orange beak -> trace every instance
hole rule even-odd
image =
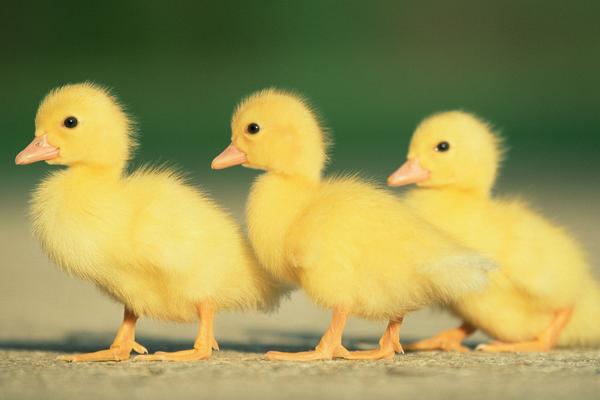
[[[16,156],[15,161],[16,165],[25,165],[40,161],[50,160],[59,156],[59,149],[49,144],[47,140],[47,133],[36,138],[24,149]]]
[[[389,176],[387,181],[389,186],[401,186],[416,183],[422,182],[430,178],[430,172],[422,167],[420,165],[417,159],[408,160],[399,168],[393,173]]]
[[[246,154],[240,151],[232,142],[224,151],[215,158],[213,160],[211,164],[211,168],[216,170],[221,169],[227,168],[233,166],[244,164],[248,161]]]

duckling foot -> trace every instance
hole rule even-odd
[[[475,328],[465,322],[464,324],[459,327],[447,330],[440,333],[431,338],[409,344],[406,348],[412,351],[431,351],[435,350],[459,352],[467,352],[471,350],[467,347],[462,345],[462,341],[468,336],[474,332]]]
[[[195,347],[194,349],[178,351],[176,352],[157,352],[153,354],[149,355],[141,355],[136,357],[134,361],[196,361],[205,360],[210,358],[212,354],[212,348],[196,349]]]
[[[507,343],[496,341],[492,342],[488,344],[481,344],[476,347],[476,351],[489,352],[546,352],[551,350],[553,346],[549,343],[543,340],[534,340],[534,341],[511,343]]]
[[[333,350],[321,348],[319,345],[314,351],[294,352],[285,352],[273,351],[267,352],[265,358],[268,360],[291,361],[307,361],[330,360],[337,358],[346,358],[349,356],[350,352],[341,345],[337,345]]]
[[[121,361],[128,360],[132,350],[139,354],[147,354],[149,350],[135,341],[135,325],[138,317],[131,311],[125,308],[123,321],[112,344],[109,349],[88,353],[58,356],[56,360],[71,362],[89,362],[112,361]]]
[[[355,351],[351,352],[346,356],[344,358],[352,360],[368,360],[389,359],[393,359],[396,353],[404,353],[404,351],[399,340],[400,326],[403,318],[400,318],[396,321],[390,321],[386,330],[379,341],[379,348],[377,349],[361,351]]]
[[[350,353],[342,358],[350,360],[370,360],[393,359],[396,353],[404,353],[404,352],[401,346],[397,347],[391,345],[380,345],[379,349],[357,351],[348,352]]]
[[[559,337],[561,332],[568,323],[571,317],[573,310],[572,306],[567,308],[556,310],[552,319],[548,327],[533,340],[523,342],[507,343],[496,341],[490,343],[477,346],[476,350],[486,352],[546,352],[551,350],[558,343]]]
[[[349,355],[349,351],[342,346],[342,338],[343,332],[347,318],[347,310],[340,308],[333,309],[332,320],[330,324],[314,351],[309,351],[292,353],[273,351],[268,352],[265,357],[268,360],[295,361],[306,361],[329,360],[336,358],[345,358]]]
[[[214,321],[215,309],[214,305],[209,300],[201,303],[197,305],[197,310],[200,321],[199,330],[193,349],[174,352],[159,352],[149,355],[141,355],[136,357],[134,361],[196,361],[205,360],[210,358],[213,350],[219,350],[219,346],[213,334],[214,329],[213,325]]]
[[[89,362],[112,361],[124,361],[129,359],[132,350],[139,354],[147,354],[148,352],[145,347],[136,342],[131,342],[133,343],[114,344],[108,349],[89,353],[85,353],[69,355],[63,355],[56,358],[57,361],[78,362]]]

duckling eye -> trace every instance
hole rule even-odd
[[[441,141],[443,142],[438,143],[435,149],[436,151],[441,152],[445,152],[449,150],[450,146],[450,144],[446,141]]]
[[[64,126],[70,129],[74,128],[77,126],[78,122],[77,118],[70,116],[71,117],[67,117],[64,121]]]
[[[251,134],[255,134],[259,132],[260,131],[260,127],[258,124],[254,123],[250,123],[247,127],[247,132]]]

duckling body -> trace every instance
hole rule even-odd
[[[261,265],[275,278],[288,285],[302,287],[315,303],[333,311],[332,323],[315,350],[296,354],[271,352],[267,356],[271,359],[306,361],[339,357],[354,359],[387,358],[402,350],[398,339],[400,322],[406,313],[435,302],[444,302],[485,285],[487,272],[492,263],[487,259],[454,243],[431,226],[414,215],[393,195],[356,177],[321,178],[321,172],[325,158],[325,140],[321,129],[306,104],[294,96],[283,92],[268,90],[252,96],[239,107],[232,121],[232,144],[213,163],[213,167],[220,168],[241,164],[267,170],[255,181],[248,199],[247,218],[249,237]],[[382,339],[378,350],[350,353],[340,344],[343,328],[348,314],[371,319],[389,319],[390,323]]]
[[[417,189],[407,193],[406,200],[413,208],[421,211],[421,215],[444,231],[452,234],[465,245],[496,257],[502,268],[490,274],[490,285],[485,291],[467,295],[451,307],[457,314],[495,339],[507,342],[522,342],[535,337],[551,323],[556,310],[577,303],[583,288],[594,282],[584,257],[578,246],[565,231],[549,222],[518,200],[493,200],[477,197],[468,193],[434,189]],[[572,319],[560,336],[559,345],[576,345],[593,344],[593,337],[576,339],[570,332],[580,315],[576,306]]]
[[[171,321],[190,322],[198,319],[196,306],[201,299],[213,298],[220,309],[258,308],[268,296],[268,282],[256,267],[251,251],[244,242],[241,233],[232,218],[196,189],[184,184],[177,175],[169,171],[140,171],[124,178],[118,175],[83,169],[59,171],[44,182],[36,192],[32,202],[34,232],[53,261],[66,272],[79,278],[90,281],[139,316]],[[60,235],[55,234],[60,226]]]
[[[418,164],[427,177],[419,181],[420,188],[411,190],[406,196],[406,202],[424,218],[465,245],[497,259],[500,268],[490,274],[490,286],[484,291],[467,295],[452,304],[449,308],[474,329],[467,329],[470,334],[475,328],[504,343],[480,346],[480,349],[490,351],[544,351],[556,345],[567,346],[595,345],[600,343],[600,307],[600,291],[579,245],[567,232],[529,208],[525,202],[517,199],[502,199],[491,195],[490,189],[495,177],[498,159],[498,143],[486,124],[465,113],[451,112],[437,115],[427,120],[416,131],[409,154],[409,163]],[[441,344],[440,336],[414,345],[415,349],[439,348],[453,350],[461,349],[457,343]],[[441,153],[435,147],[443,141],[449,143],[450,149]],[[467,175],[478,174],[465,179],[461,171],[463,164],[468,170]],[[477,148],[477,154],[470,157],[470,143]]]
[[[128,130],[129,122],[116,101],[103,89],[91,84],[67,85],[52,92],[43,102],[36,118],[36,140],[17,156],[17,164],[24,164],[45,159],[49,163],[67,165],[67,169],[53,173],[40,184],[33,195],[31,210],[34,232],[48,255],[59,268],[72,275],[91,282],[125,307],[124,321],[110,349],[92,353],[61,357],[68,361],[99,361],[128,359],[131,351],[147,352],[134,338],[135,323],[139,317],[184,322],[201,319],[201,325],[194,349],[172,354],[164,353],[143,357],[147,360],[196,360],[208,358],[216,344],[212,328],[214,312],[227,309],[269,308],[275,304],[279,291],[268,276],[258,265],[254,256],[233,219],[202,192],[183,181],[178,174],[166,169],[142,168],[131,174],[124,172],[131,142]]]
[[[449,275],[462,273],[457,262],[462,259],[473,261],[476,256],[457,246],[412,214],[392,194],[353,177],[340,177],[311,183],[283,175],[268,173],[258,178],[248,199],[248,214],[249,235],[261,263],[270,273],[289,284],[302,287],[313,301],[326,309],[341,307],[350,310],[352,315],[374,320],[391,319],[418,309],[432,302],[432,297],[443,302],[445,294],[430,281],[431,277],[425,270],[430,267],[441,269],[441,264],[449,262]],[[482,285],[485,274],[475,280],[463,282],[464,290]],[[451,287],[453,277],[443,277],[448,280],[445,284]]]

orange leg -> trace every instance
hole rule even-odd
[[[355,351],[351,352],[343,358],[355,360],[365,360],[388,359],[394,358],[396,353],[404,353],[399,339],[400,331],[400,327],[403,319],[402,317],[395,320],[390,320],[386,329],[379,342],[379,349],[360,351]]]
[[[346,358],[349,353],[342,345],[342,338],[347,318],[347,312],[337,307],[333,312],[331,324],[321,339],[315,350],[311,351],[300,352],[294,353],[271,351],[266,354],[266,359],[271,360],[302,361],[330,360],[341,357]]]
[[[469,348],[461,344],[464,339],[475,332],[476,328],[465,322],[459,327],[444,331],[436,335],[431,338],[416,342],[405,347],[409,350],[416,351],[424,351],[439,350],[446,351],[467,352],[471,350]]]
[[[110,348],[105,350],[101,350],[96,352],[59,356],[57,360],[73,362],[111,361],[121,361],[129,359],[132,350],[140,354],[145,354],[149,352],[141,345],[135,341],[135,325],[138,318],[132,312],[125,308],[123,321]]]
[[[197,308],[200,321],[198,334],[194,344],[193,349],[174,352],[157,352],[151,355],[142,355],[135,358],[136,361],[193,361],[204,360],[210,358],[212,354],[212,350],[219,350],[219,347],[214,336],[214,318],[216,309],[212,302],[201,302]]]
[[[550,325],[532,341],[512,343],[494,342],[487,344],[478,345],[477,350],[487,352],[543,352],[551,350],[558,342],[560,334],[569,321],[574,308],[570,307],[556,311]]]

